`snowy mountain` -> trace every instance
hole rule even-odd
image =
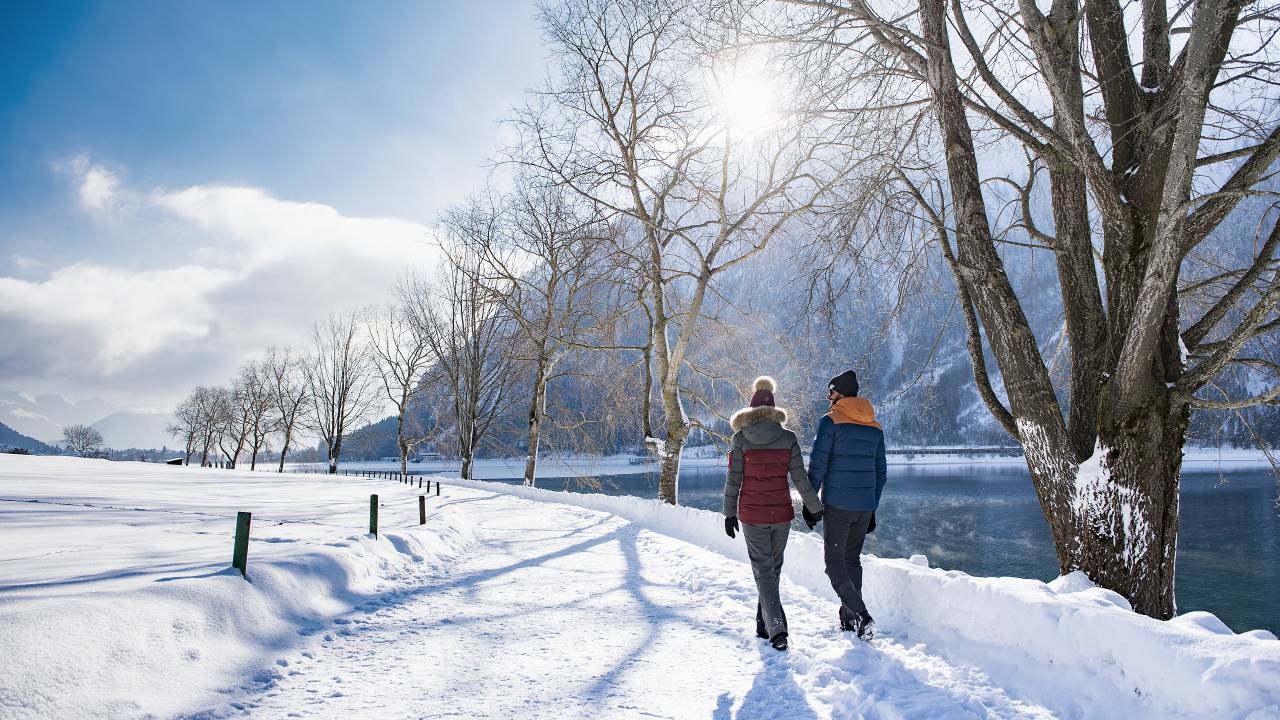
[[[56,454],[59,449],[16,431],[0,421],[0,451],[16,448],[26,449],[36,454]]]
[[[163,412],[148,413],[138,412],[116,412],[92,423],[92,427],[97,429],[103,434],[105,446],[117,449],[134,448],[159,448],[173,444],[173,438],[165,431],[165,426],[173,421],[173,413]]]

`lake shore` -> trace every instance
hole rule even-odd
[[[538,476],[546,478],[565,477],[594,477],[643,474],[657,472],[657,464],[649,458],[626,455],[608,456],[549,456],[539,459]],[[1208,472],[1272,467],[1266,454],[1258,449],[1187,447],[1184,453],[1183,470],[1195,472]],[[894,454],[886,456],[889,466],[938,467],[958,465],[996,465],[1013,468],[1024,467],[1024,457],[983,453],[912,454]],[[477,460],[474,469],[474,479],[493,480],[521,478],[524,472],[525,457]],[[427,474],[458,475],[460,465],[457,461],[434,461],[409,464],[410,474]],[[341,462],[340,472],[382,471],[394,472],[399,470],[399,462],[371,461]],[[681,460],[682,467],[725,467],[728,461],[721,454],[707,457],[686,456]],[[286,468],[292,472],[323,472],[324,463],[287,463]],[[927,452],[931,448],[918,448]]]

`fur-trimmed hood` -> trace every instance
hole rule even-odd
[[[744,408],[734,413],[730,419],[730,428],[736,432],[742,432],[753,442],[768,442],[785,428],[781,427],[788,421],[788,414],[784,409],[771,406],[757,406]],[[766,425],[756,427],[761,423]]]

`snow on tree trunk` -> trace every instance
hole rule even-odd
[[[655,438],[649,438],[645,441],[654,449],[659,465],[659,497],[663,502],[678,506],[678,487],[681,453],[689,432],[689,425],[678,390],[674,382],[664,383],[662,389],[666,431],[666,438],[660,441]]]
[[[1022,418],[1018,421],[1023,447],[1036,489],[1051,530],[1061,574],[1082,570],[1097,584],[1123,594],[1137,612],[1166,620],[1175,614],[1174,579],[1178,526],[1178,491],[1183,442],[1189,413],[1184,406],[1169,413],[1168,406],[1154,403],[1139,416],[1124,423],[1102,423],[1095,453],[1082,464],[1073,463],[1068,443],[1052,443],[1042,428]],[[1068,493],[1057,492],[1066,484]]]

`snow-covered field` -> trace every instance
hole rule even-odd
[[[657,472],[657,465],[649,458],[639,458],[633,461],[634,456],[618,455],[614,456],[545,456],[539,460],[537,476],[545,478],[580,477],[599,477]],[[1262,451],[1254,449],[1210,448],[1187,447],[1184,454],[1184,471],[1209,472],[1271,467],[1270,462]],[[991,465],[1025,467],[1025,460],[1020,456],[977,454],[895,454],[887,455],[888,465],[939,468],[954,466]],[[523,478],[525,458],[479,459],[474,466],[474,478],[484,480]],[[433,461],[409,464],[411,473],[438,473],[447,477],[458,477],[459,463],[455,461]],[[341,462],[340,469],[347,472],[370,471],[399,472],[399,462],[367,461]],[[716,455],[709,457],[682,457],[682,467],[726,467],[725,456]],[[290,463],[285,466],[292,472],[325,472],[324,463]]]
[[[429,495],[427,525],[417,525],[417,490],[393,481],[225,471],[59,458],[0,456],[0,718],[159,717],[497,717],[1242,718],[1280,718],[1280,642],[1264,630],[1236,635],[1205,612],[1161,622],[1132,614],[1118,597],[1074,575],[1054,582],[978,577],[929,568],[923,559],[866,559],[868,601],[882,634],[872,645],[863,644],[835,630],[836,605],[823,572],[817,537],[793,534],[783,587],[794,649],[778,654],[753,636],[754,591],[742,541],[725,538],[718,514],[635,498],[567,494],[479,482],[446,481],[441,496]],[[229,567],[236,510],[254,512],[248,583]],[[375,539],[366,533],[370,493],[380,494],[381,534]]]

